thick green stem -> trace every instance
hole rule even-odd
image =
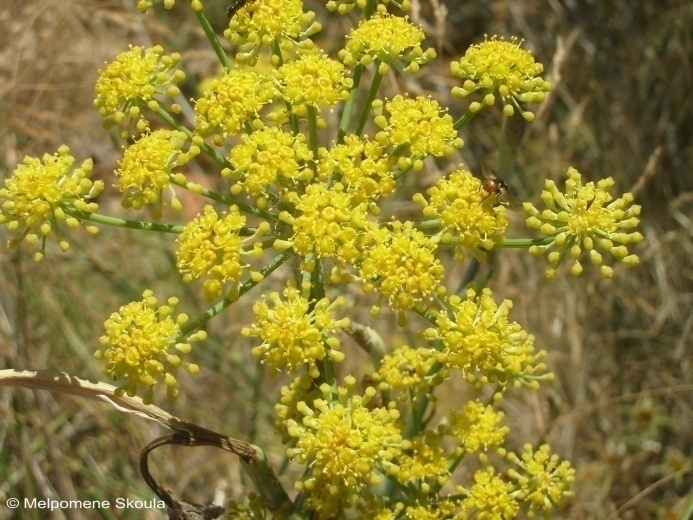
[[[455,122],[454,127],[455,130],[458,130],[464,126],[470,121],[474,118],[477,113],[478,112],[472,112],[468,110],[462,118]]]
[[[339,126],[337,141],[339,143],[342,141],[347,132],[349,124],[350,123],[357,94],[360,82],[361,75],[364,67],[360,64],[355,67],[354,72],[353,85],[350,92],[350,96],[344,106],[344,111]]]
[[[221,46],[210,24],[203,11],[194,11],[205,34],[221,63],[226,69],[232,69],[233,67],[230,60]]]
[[[62,207],[65,212],[81,221],[88,221],[115,227],[119,227],[138,230],[170,233],[179,234],[183,231],[183,226],[129,220],[112,217],[96,213],[90,213],[77,210],[73,208]]]
[[[506,239],[503,245],[497,247],[506,248],[521,248],[526,249],[534,245],[540,246],[547,245],[551,244],[555,240],[555,236],[547,236],[545,237],[535,238],[531,239],[527,238],[510,239]]]
[[[361,112],[355,134],[360,135],[364,128],[368,118],[372,104],[376,97],[381,82],[383,78],[377,68]],[[380,62],[376,61],[376,66],[380,66]]]

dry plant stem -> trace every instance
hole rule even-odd
[[[0,386],[22,387],[63,393],[108,402],[121,412],[131,413],[159,423],[173,430],[182,439],[190,439],[191,445],[201,445],[214,446],[238,455],[245,470],[255,485],[257,490],[271,509],[276,509],[289,501],[288,495],[279,482],[261,449],[244,441],[235,439],[180,419],[153,405],[147,405],[138,397],[120,396],[116,394],[116,387],[103,383],[90,381],[62,372],[46,370],[32,370],[20,371],[12,369],[0,370]]]

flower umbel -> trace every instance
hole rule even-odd
[[[414,195],[414,201],[423,207],[423,215],[438,218],[442,227],[441,243],[455,243],[455,259],[461,261],[465,256],[465,251],[470,251],[478,259],[483,260],[489,250],[504,243],[508,224],[505,207],[499,204],[493,205],[488,197],[484,201],[484,195],[481,190],[481,181],[463,168],[453,172],[448,176],[437,181],[435,185],[427,190],[428,202],[422,194]]]
[[[40,262],[45,256],[46,237],[52,233],[58,233],[58,224],[63,221],[71,229],[77,228],[81,222],[78,213],[92,214],[98,210],[98,204],[87,201],[96,197],[104,188],[103,181],[92,181],[88,177],[93,167],[93,161],[89,159],[84,161],[80,168],[73,168],[75,160],[69,153],[69,147],[62,145],[54,155],[45,154],[42,159],[27,157],[17,167],[10,178],[5,180],[5,187],[0,190],[0,199],[5,199],[0,208],[0,225],[5,225],[16,237],[8,242],[8,247],[15,247],[23,240],[32,245],[40,241],[40,250],[34,254],[34,260]],[[59,246],[62,251],[69,249],[69,243],[61,239]],[[94,226],[88,226],[87,230],[93,234],[99,230]]]
[[[435,312],[437,327],[425,330],[425,337],[443,342],[435,358],[443,365],[444,370],[462,370],[468,382],[480,389],[487,383],[512,384],[516,386],[526,385],[538,389],[540,379],[551,379],[552,373],[546,373],[546,365],[539,361],[547,355],[544,351],[534,353],[534,337],[523,330],[518,323],[509,321],[508,316],[513,303],[509,300],[504,300],[500,306],[496,304],[489,289],[483,289],[480,294],[470,287],[467,291],[465,300],[454,294],[445,301],[446,309]]]
[[[345,304],[344,297],[339,297],[331,303],[328,298],[324,298],[312,305],[310,301],[303,297],[298,289],[290,285],[283,290],[284,302],[277,293],[271,293],[269,297],[274,306],[270,308],[264,298],[253,306],[253,310],[256,315],[257,322],[250,327],[242,330],[243,337],[260,337],[264,342],[253,350],[253,354],[267,362],[270,368],[270,374],[274,375],[284,370],[294,374],[299,367],[306,366],[311,377],[316,378],[320,375],[316,362],[323,359],[328,355],[336,361],[344,360],[344,354],[338,350],[340,341],[332,335],[336,329],[349,326],[350,322],[348,318],[337,320],[332,317],[332,312]]]
[[[494,36],[479,44],[471,46],[458,62],[452,62],[450,68],[452,74],[465,80],[462,87],[454,87],[452,91],[453,96],[464,97],[481,90],[481,100],[470,105],[469,110],[474,113],[495,103],[495,92],[500,95],[504,114],[511,117],[515,110],[519,110],[523,118],[529,121],[534,120],[534,113],[521,110],[519,103],[542,102],[552,86],[538,75],[543,71],[543,64],[535,62],[530,51],[522,49],[515,38],[508,42],[501,38]]]
[[[143,300],[132,302],[122,307],[105,322],[106,333],[98,340],[106,349],[95,351],[95,358],[106,360],[101,372],[115,380],[124,379],[116,391],[131,396],[136,395],[139,387],[145,387],[143,399],[146,403],[151,403],[154,385],[162,378],[166,384],[168,396],[173,397],[177,395],[176,380],[172,373],[179,366],[195,375],[199,370],[198,365],[180,361],[179,354],[188,354],[191,349],[190,342],[206,339],[206,333],[202,330],[189,337],[187,343],[180,342],[180,326],[188,320],[187,314],[179,314],[174,321],[173,314],[178,303],[178,299],[174,297],[168,299],[168,304],[158,306],[152,291],[146,290],[143,294]]]
[[[490,447],[501,446],[505,437],[511,430],[506,426],[499,426],[505,416],[502,411],[496,412],[491,405],[485,405],[477,401],[469,401],[464,406],[461,412],[454,409],[449,410],[447,423],[440,428],[446,434],[456,437],[460,443],[459,447],[466,453],[480,451],[487,451]]]
[[[142,110],[145,106],[154,112],[160,107],[156,98],[164,95],[170,97],[177,96],[181,91],[174,85],[186,77],[182,70],[172,71],[182,59],[179,53],[164,56],[164,49],[160,46],[148,48],[130,46],[129,50],[122,53],[101,72],[95,87],[97,95],[94,105],[104,119],[104,127],[109,127],[119,124],[127,118],[138,119],[142,116]],[[138,125],[138,130],[144,131],[149,125],[142,119]],[[171,107],[175,113],[181,108],[175,105]]]
[[[541,212],[530,203],[524,203],[523,207],[530,215],[527,219],[527,226],[540,230],[544,234],[554,237],[550,244],[530,247],[530,254],[540,254],[555,248],[547,257],[551,265],[546,272],[548,278],[553,278],[561,262],[569,255],[573,262],[571,273],[577,277],[583,270],[580,260],[584,249],[588,254],[591,262],[600,267],[601,274],[606,278],[613,276],[613,268],[603,264],[603,256],[595,249],[600,248],[611,254],[614,259],[628,266],[636,266],[640,259],[634,254],[628,254],[627,244],[632,243],[637,244],[643,240],[642,234],[637,231],[624,232],[638,227],[641,205],[632,205],[633,197],[629,192],[616,200],[609,192],[614,183],[611,177],[582,185],[580,172],[569,167],[565,193],[561,193],[553,181],[547,179],[541,197],[548,209]]]
[[[355,379],[349,375],[345,380],[347,387],[339,387],[333,397],[331,385],[324,384],[320,387],[324,398],[314,400],[310,405],[301,401],[296,408],[305,416],[301,422],[290,420],[288,426],[289,434],[296,439],[295,447],[287,449],[287,456],[301,464],[310,464],[311,472],[296,484],[297,489],[306,493],[308,506],[313,509],[319,508],[321,516],[330,517],[341,508],[348,508],[371,494],[369,486],[383,481],[378,471],[396,474],[399,468],[391,462],[411,444],[402,438],[398,410],[379,408],[370,409],[366,406],[376,393],[374,387],[368,387],[363,397],[354,394]]]

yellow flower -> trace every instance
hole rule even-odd
[[[513,484],[505,481],[499,476],[494,473],[494,469],[489,466],[475,472],[474,477],[475,484],[468,490],[461,488],[461,492],[467,495],[461,504],[464,511],[474,511],[475,515],[463,516],[460,518],[475,518],[493,520],[508,520],[515,519],[519,513],[520,505],[515,497]]]
[[[165,9],[172,9],[175,4],[175,0],[138,0],[137,6],[141,13],[146,13],[150,9],[157,3],[159,3],[163,5]]]
[[[188,320],[187,314],[179,314],[174,321],[173,314],[178,303],[178,299],[174,297],[168,299],[168,305],[157,306],[157,300],[149,289],[143,292],[143,300],[130,303],[122,307],[105,322],[106,334],[100,338],[100,343],[107,348],[95,352],[95,359],[102,359],[106,362],[101,372],[114,380],[125,379],[116,392],[131,396],[135,396],[140,386],[145,387],[143,399],[146,403],[151,403],[154,385],[161,379],[166,383],[169,397],[174,397],[179,393],[175,386],[177,382],[172,373],[178,365],[194,375],[200,370],[197,365],[181,361],[179,354],[188,354],[191,349],[190,341],[206,340],[206,333],[201,331],[190,337],[186,343],[178,342],[180,335],[180,326]]]
[[[396,479],[405,486],[414,485],[425,493],[429,493],[431,483],[436,483],[441,486],[445,484],[449,478],[449,468],[450,462],[443,452],[441,444],[441,436],[430,430],[426,430],[422,434],[411,439],[411,448],[398,458],[399,471]]]
[[[207,278],[204,284],[204,293],[207,300],[212,300],[220,296],[225,282],[237,283],[246,265],[242,263],[242,254],[251,254],[242,252],[243,240],[238,234],[246,222],[246,217],[240,214],[237,206],[230,206],[228,215],[225,211],[221,216],[208,204],[204,209],[203,214],[199,214],[185,226],[177,240],[179,247],[176,253],[178,270],[184,275],[183,280],[187,283],[202,277]],[[259,242],[256,247],[260,247]]]
[[[365,293],[377,291],[381,294],[373,308],[379,309],[381,297],[387,297],[391,306],[401,311],[411,309],[423,303],[424,299],[438,293],[444,269],[436,255],[437,245],[422,232],[415,229],[411,222],[392,221],[387,227],[371,223],[360,244],[362,261],[357,265]]]
[[[289,386],[282,386],[278,403],[274,405],[274,409],[277,416],[275,423],[275,432],[281,433],[282,439],[282,443],[286,444],[293,438],[288,434],[287,425],[291,420],[295,422],[300,422],[304,416],[296,409],[299,402],[303,401],[307,403],[311,403],[322,395],[313,378],[308,374],[304,372],[292,381]]]
[[[393,462],[411,444],[402,438],[399,422],[399,412],[394,409],[377,408],[369,409],[367,405],[376,393],[374,387],[368,387],[363,397],[354,394],[355,377],[349,376],[345,380],[347,387],[339,387],[334,395],[331,385],[324,384],[320,387],[323,397],[310,403],[300,402],[297,407],[304,416],[301,422],[289,420],[288,431],[296,440],[295,447],[287,449],[287,456],[300,464],[310,464],[311,471],[301,480],[296,483],[297,490],[306,494],[308,507],[319,511],[321,517],[330,518],[342,508],[347,509],[371,495],[370,486],[381,482],[382,478],[375,470],[396,474],[399,468]]]
[[[298,59],[284,63],[278,70],[275,76],[280,94],[291,106],[291,113],[298,115],[305,115],[307,107],[316,107],[323,104],[331,106],[349,99],[349,90],[353,85],[353,80],[345,77],[343,65],[337,61],[330,58],[321,52],[312,52],[301,55]]]
[[[296,135],[282,130],[278,127],[265,127],[248,135],[243,133],[241,143],[235,146],[231,151],[229,159],[235,166],[234,170],[225,169],[221,172],[223,177],[230,177],[239,181],[231,188],[231,193],[238,194],[242,189],[252,196],[258,196],[268,191],[271,184],[276,183],[281,188],[288,186],[294,186],[297,182],[312,179],[313,173],[308,164],[314,156],[306,144],[305,136],[301,134]]]
[[[486,406],[478,401],[469,401],[464,406],[462,412],[452,409],[448,412],[448,421],[442,428],[446,435],[455,436],[460,442],[460,448],[466,452],[486,451],[490,448],[502,445],[505,436],[511,430],[506,426],[499,426],[505,416],[502,411],[496,412],[491,405]]]
[[[450,68],[452,74],[465,80],[462,87],[454,87],[452,91],[453,96],[464,97],[481,90],[482,96],[479,102],[473,102],[470,106],[470,112],[477,112],[483,108],[494,104],[496,91],[500,96],[505,116],[512,116],[516,108],[527,121],[533,120],[534,113],[520,109],[519,103],[542,102],[551,87],[550,83],[542,79],[539,75],[543,70],[542,64],[535,62],[530,51],[522,49],[515,38],[508,42],[501,38],[494,36],[480,44],[471,46],[458,62],[452,62]]]
[[[570,490],[570,486],[575,480],[575,472],[568,461],[563,461],[555,454],[551,455],[549,446],[545,444],[535,451],[530,444],[525,444],[523,453],[519,457],[512,452],[507,454],[507,459],[519,467],[520,471],[513,469],[508,470],[508,476],[517,482],[520,488],[519,499],[529,503],[530,514],[536,508],[540,510],[550,510],[554,505],[560,505],[563,500],[574,496],[574,492]]]
[[[333,311],[345,303],[344,297],[339,297],[332,302],[327,297],[311,305],[310,301],[303,297],[298,289],[290,285],[283,290],[284,302],[277,293],[271,293],[269,298],[273,305],[273,309],[268,305],[264,298],[253,305],[253,310],[256,315],[257,323],[248,328],[242,329],[242,336],[247,337],[259,337],[264,341],[260,346],[253,348],[253,354],[267,362],[270,368],[270,374],[274,375],[284,370],[290,373],[295,373],[297,369],[306,366],[311,377],[316,378],[320,375],[316,362],[323,359],[328,355],[337,362],[344,360],[344,354],[338,350],[340,341],[332,335],[336,329],[350,326],[350,321],[347,317],[336,321],[332,316]]]
[[[486,288],[479,294],[471,287],[466,290],[466,299],[462,300],[459,296],[455,295],[444,301],[446,309],[434,312],[436,319],[436,327],[427,329],[424,336],[431,340],[440,340],[441,344],[435,358],[442,364],[445,371],[456,370],[463,370],[467,381],[479,389],[488,383],[512,384],[516,387],[522,385],[538,388],[540,379],[551,379],[553,375],[546,372],[546,365],[540,362],[547,354],[543,351],[534,353],[534,337],[523,330],[521,326],[515,322],[510,322],[508,318],[512,303],[509,299],[498,305],[494,302],[490,290]]]
[[[430,349],[421,348],[415,349],[405,345],[396,349],[390,354],[384,356],[377,371],[373,376],[374,381],[378,383],[381,391],[392,391],[403,400],[408,398],[408,392],[418,395],[427,395],[430,391],[432,383],[427,376],[436,361]]]
[[[573,261],[571,271],[572,275],[579,275],[583,270],[579,259],[586,250],[592,264],[600,266],[601,274],[606,278],[613,276],[613,270],[610,266],[602,265],[603,261],[602,255],[597,251],[597,246],[610,254],[614,259],[628,266],[633,266],[639,264],[639,258],[633,254],[629,255],[626,245],[630,243],[639,244],[644,238],[639,232],[624,232],[636,227],[639,223],[640,205],[632,205],[633,197],[630,193],[626,193],[620,198],[614,199],[609,192],[614,183],[611,177],[600,180],[597,184],[590,182],[583,186],[580,173],[573,168],[569,168],[566,184],[566,193],[561,193],[553,181],[547,179],[541,197],[548,209],[541,212],[530,203],[524,203],[524,208],[530,215],[527,219],[527,225],[553,237],[552,241],[546,245],[530,247],[530,254],[540,254],[555,248],[547,257],[551,265],[547,270],[547,278],[553,278],[559,265],[568,254]]]
[[[376,141],[370,141],[367,136],[361,137],[357,135],[351,134],[345,137],[342,143],[333,145],[330,149],[320,148],[319,153],[319,161],[317,167],[320,178],[326,181],[335,176],[346,188],[352,195],[352,200],[357,203],[364,202],[372,203],[382,196],[391,195],[395,189],[395,183],[393,175],[393,169],[396,159],[385,152],[384,146]]]
[[[303,50],[310,50],[313,46],[312,42],[305,39],[321,30],[320,24],[313,22],[315,15],[312,11],[303,12],[303,4],[301,0],[255,0],[247,3],[233,15],[229,23],[229,28],[224,31],[224,37],[244,50],[236,54],[236,60],[240,63],[247,63],[253,67],[257,62],[258,56],[263,46],[270,46],[274,44],[283,51],[288,52],[293,50],[297,47]],[[278,65],[280,61],[280,56],[273,55],[273,64]],[[276,53],[274,46],[271,52]],[[306,29],[302,28],[310,23]]]
[[[370,19],[363,21],[347,36],[348,42],[345,48],[339,52],[339,57],[347,66],[366,65],[374,61],[379,65],[378,71],[382,76],[387,72],[389,63],[407,62],[404,71],[408,73],[414,73],[419,70],[419,66],[426,63],[437,56],[433,47],[423,51],[421,44],[425,37],[424,32],[418,27],[409,22],[408,17],[399,17],[379,12]]]
[[[199,146],[191,144],[187,152],[182,151],[183,147],[187,141],[187,137],[183,132],[160,129],[143,136],[137,141],[126,149],[122,160],[118,163],[120,167],[114,172],[119,179],[118,187],[122,191],[133,190],[124,197],[123,206],[139,209],[146,204],[154,204],[153,212],[156,217],[160,216],[163,203],[162,194],[165,188],[171,192],[171,208],[178,210],[182,208],[182,204],[175,194],[171,185],[171,181],[174,176],[172,170],[178,166],[185,164],[193,157],[201,152]],[[181,183],[185,182],[184,174],[178,174],[174,177]]]
[[[414,99],[398,95],[384,104],[381,100],[374,101],[373,105],[376,116],[374,122],[383,130],[376,135],[377,142],[390,144],[396,147],[407,146],[409,157],[401,156],[398,164],[400,168],[405,168],[412,163],[415,169],[420,170],[423,166],[421,160],[430,155],[438,157],[450,155],[463,146],[463,141],[457,136],[457,132],[454,128],[452,117],[443,110],[434,99],[419,96]],[[383,110],[390,113],[389,117],[383,116]]]
[[[280,220],[292,226],[295,234],[289,242],[295,253],[303,255],[313,252],[320,258],[336,257],[342,261],[354,262],[360,254],[356,246],[356,239],[367,223],[366,203],[352,205],[351,195],[344,190],[344,186],[338,182],[330,187],[321,183],[308,185],[304,194],[293,201],[299,215],[295,217],[284,211],[279,216]]]
[[[49,234],[58,232],[57,225],[63,221],[71,230],[79,227],[82,212],[85,217],[99,209],[96,203],[87,201],[96,197],[104,189],[104,183],[100,181],[93,182],[88,177],[93,167],[92,159],[85,160],[79,168],[74,168],[75,159],[69,153],[69,148],[63,144],[54,155],[45,154],[42,159],[27,157],[17,167],[10,178],[5,180],[5,187],[0,190],[0,199],[5,199],[0,208],[0,225],[5,225],[16,237],[8,242],[8,247],[16,247],[23,239],[33,246],[40,241],[40,250],[34,254],[34,260],[40,262],[44,259],[46,238]],[[69,249],[69,243],[61,239],[59,246],[62,251]],[[99,230],[94,226],[87,226],[89,233],[95,233]]]
[[[115,61],[108,63],[105,70],[101,71],[95,87],[97,96],[94,103],[104,121],[104,126],[109,127],[120,123],[127,118],[136,119],[141,118],[141,111],[145,106],[155,112],[160,105],[156,98],[162,95],[173,97],[178,95],[181,91],[174,85],[185,78],[185,74],[179,70],[172,72],[181,60],[180,54],[164,55],[164,49],[160,46],[148,48],[130,46],[129,50],[118,55]],[[145,127],[141,125],[137,128],[143,131]],[[171,107],[176,111],[177,107]]]
[[[220,77],[212,79],[206,83],[201,97],[195,101],[195,122],[198,134],[204,138],[212,136],[215,144],[220,146],[226,137],[238,133],[244,123],[249,122],[257,118],[262,107],[272,99],[273,95],[271,83],[267,78],[253,72],[237,69],[228,70]]]
[[[508,226],[505,207],[500,204],[492,204],[491,198],[484,199],[484,194],[481,189],[481,181],[463,168],[453,172],[448,176],[439,180],[435,185],[427,190],[428,202],[421,193],[414,196],[414,201],[423,207],[423,214],[427,217],[439,218],[443,234],[441,239],[443,243],[455,242],[455,259],[461,261],[465,256],[465,250],[471,251],[474,256],[481,260],[485,258],[487,252],[505,241],[505,232]]]

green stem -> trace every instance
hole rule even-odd
[[[360,135],[364,128],[368,118],[372,104],[375,99],[381,82],[383,78],[376,67],[376,71],[361,112],[357,127],[355,133],[356,135]],[[375,63],[377,67],[381,64],[379,60]]]
[[[453,126],[455,130],[458,130],[464,126],[470,121],[474,118],[477,113],[478,112],[472,112],[468,110],[463,117],[458,120]]]
[[[182,327],[179,333],[180,337],[185,337],[193,331],[198,329],[208,321],[217,315],[236,301],[242,296],[260,283],[251,279],[239,287],[237,292],[232,290],[231,293],[196,319],[187,323]],[[286,261],[291,254],[291,250],[286,250],[278,255],[260,271],[264,279]]]
[[[315,160],[313,163],[315,165],[317,161],[318,157],[318,148],[317,125],[317,121],[318,117],[316,107],[311,105],[307,107],[307,111],[309,127],[309,145],[312,152]]]
[[[349,123],[350,123],[357,94],[363,69],[363,65],[359,64],[355,67],[354,72],[353,85],[350,92],[350,96],[344,106],[344,111],[339,126],[337,142],[341,143],[348,129]]]
[[[178,225],[173,225],[129,220],[112,217],[96,213],[90,213],[81,211],[71,208],[63,207],[66,213],[82,221],[88,221],[115,227],[119,227],[138,230],[170,233],[179,234],[182,232],[184,226]]]
[[[207,38],[224,68],[229,70],[233,68],[230,60],[220,44],[210,24],[203,11],[194,11]]]
[[[269,220],[273,221],[277,220],[277,216],[271,213],[248,204],[228,198],[214,191],[202,188],[198,191],[193,192],[215,201],[219,202],[228,206],[235,205],[243,212]],[[179,183],[172,179],[171,178],[171,183],[182,188],[187,189],[186,184],[184,183]]]
[[[173,117],[160,107],[155,113],[170,126],[186,134],[186,136],[191,140],[194,136],[193,132],[183,125],[174,120]],[[220,154],[203,141],[200,145],[200,149],[207,155],[216,162],[221,165],[228,168],[233,169],[233,165],[229,162]]]
[[[510,239],[506,239],[503,245],[497,247],[506,248],[521,248],[526,249],[534,245],[540,246],[544,245],[548,245],[554,242],[555,238],[554,236],[545,236],[547,237],[535,238],[531,239],[527,238]]]

